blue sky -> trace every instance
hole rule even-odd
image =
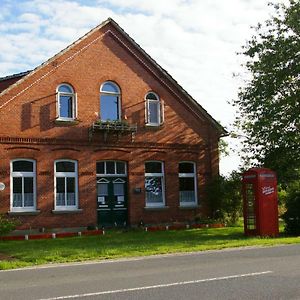
[[[240,66],[243,62],[242,57],[235,55],[255,31],[250,27],[262,22],[268,18],[272,10],[267,4],[269,0],[125,0],[97,0],[93,1],[55,0],[0,0],[0,77],[32,69],[48,59],[109,17],[111,17],[153,58],[164,68],[218,121],[229,130],[231,130],[235,111],[227,102],[237,97],[238,87],[243,84],[243,79],[246,75]],[[226,173],[238,167],[239,161],[237,154],[232,152],[230,156],[221,160],[221,172]],[[239,142],[229,139],[230,145],[234,148],[239,148]],[[241,74],[241,77],[232,77],[233,73]]]

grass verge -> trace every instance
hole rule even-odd
[[[99,260],[126,257],[142,256],[160,254],[221,249],[233,247],[254,246],[258,245],[263,246],[270,246],[284,244],[300,243],[300,237],[286,237],[282,234],[277,238],[270,238],[248,237],[244,236],[242,227],[215,228],[169,231],[147,232],[136,230],[131,231],[111,230],[107,231],[105,235],[101,236],[87,236],[49,240],[7,241],[0,241],[0,270],[17,268],[50,263],[60,263],[91,260]]]

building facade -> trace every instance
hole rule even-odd
[[[205,184],[219,171],[218,140],[226,132],[178,83],[133,41],[112,19],[109,19],[32,71],[25,72],[0,79],[0,180],[6,187],[0,194],[0,212],[19,218],[21,222],[20,229],[41,228],[81,227],[91,225],[108,226],[147,223],[165,223],[177,221],[193,221],[196,215],[208,213],[205,198]]]

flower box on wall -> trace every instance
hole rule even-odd
[[[114,134],[118,136],[127,134],[131,134],[131,136],[132,140],[133,140],[135,132],[137,131],[137,125],[135,124],[130,124],[126,121],[124,120],[118,121],[105,121],[97,120],[99,121],[95,121],[89,129],[89,140],[91,141],[95,132],[103,132],[105,142],[107,140],[108,134]]]

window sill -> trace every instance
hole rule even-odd
[[[151,130],[157,130],[161,129],[164,125],[163,123],[161,124],[145,124],[145,128]]]
[[[78,124],[79,124],[80,121],[77,119],[63,120],[65,119],[56,119],[54,122],[56,125],[64,127],[62,126],[74,126]]]
[[[179,209],[184,210],[190,210],[199,208],[202,206],[195,204],[187,204],[185,205],[181,205],[180,204]]]
[[[55,209],[57,210],[52,210],[52,213],[55,214],[73,214],[80,213],[84,210],[80,209],[73,209],[65,210]]]
[[[40,210],[34,210],[30,211],[9,211],[8,214],[12,216],[28,215],[38,215],[40,212]]]
[[[146,210],[149,211],[161,211],[169,209],[169,206],[147,206],[143,208]]]

